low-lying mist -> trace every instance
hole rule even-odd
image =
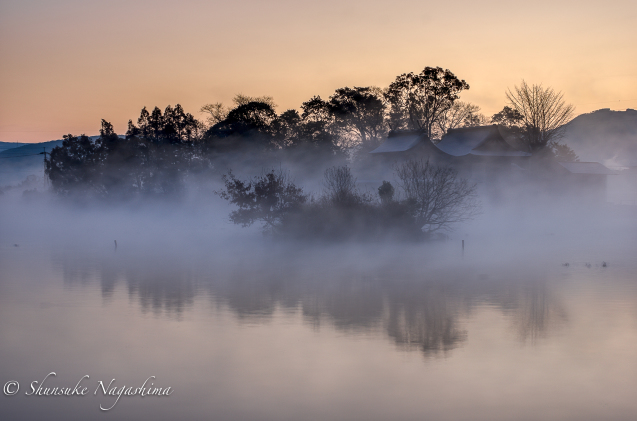
[[[177,196],[138,198],[130,201],[110,203],[99,200],[75,200],[54,195],[50,191],[30,193],[14,189],[0,196],[0,237],[4,246],[61,247],[79,248],[88,247],[113,252],[117,240],[117,253],[124,253],[128,250],[147,250],[150,254],[159,252],[219,254],[231,250],[238,255],[248,255],[262,249],[293,244],[294,248],[306,243],[308,247],[364,247],[369,244],[381,248],[389,255],[402,249],[443,249],[453,242],[452,250],[461,251],[461,241],[465,240],[465,253],[484,259],[498,259],[502,256],[528,258],[537,253],[548,255],[558,252],[566,259],[572,250],[592,249],[611,244],[618,249],[635,250],[637,207],[609,204],[601,198],[581,200],[575,195],[569,196],[539,192],[528,188],[528,184],[497,183],[494,187],[478,183],[476,189],[481,211],[463,222],[452,224],[439,236],[414,242],[410,240],[390,240],[384,237],[360,240],[327,241],[323,238],[303,237],[283,238],[264,234],[258,222],[248,227],[233,224],[229,215],[236,207],[215,194],[225,188],[220,175],[208,179],[190,178],[183,192]],[[292,181],[315,199],[325,193],[322,168],[311,175],[294,169],[287,172]],[[383,178],[357,181],[356,189],[375,203],[382,202],[377,192]],[[232,171],[244,177],[264,173],[265,168],[235,167]],[[396,177],[391,178],[391,169],[384,174],[396,187]],[[599,254],[598,259],[604,260],[613,258]],[[286,168],[286,163],[281,163],[279,168]]]
[[[480,216],[459,226],[444,239],[417,241],[321,241],[289,239],[264,234],[258,226],[243,228],[228,221],[229,205],[216,195],[203,196],[194,194],[173,203],[150,202],[116,206],[85,205],[80,207],[45,197],[30,201],[3,201],[1,235],[6,259],[16,252],[23,258],[50,259],[53,268],[63,274],[65,287],[74,288],[97,283],[105,304],[122,288],[143,312],[181,320],[202,297],[246,323],[266,323],[275,312],[301,312],[306,325],[317,327],[326,323],[350,333],[382,331],[400,348],[422,352],[425,356],[444,355],[463,344],[467,335],[462,322],[479,306],[490,305],[510,318],[513,331],[521,341],[535,341],[568,321],[568,315],[556,286],[549,284],[569,279],[569,273],[598,274],[610,269],[628,279],[636,243],[635,209],[603,205],[586,209],[566,203],[558,206],[549,202],[518,203],[507,206],[487,204]]]
[[[115,410],[125,419],[169,419],[187,412],[187,418],[252,419],[325,419],[331,415],[331,398],[351,402],[339,411],[354,419],[418,418],[436,404],[457,419],[475,419],[475,415],[457,415],[458,399],[476,399],[476,408],[501,405],[501,395],[513,390],[523,397],[504,407],[501,419],[535,405],[549,406],[557,399],[571,399],[567,409],[583,415],[596,408],[582,407],[582,393],[588,402],[621,397],[618,411],[634,408],[625,384],[632,385],[635,312],[636,208],[545,194],[524,195],[524,185],[494,194],[492,186],[478,185],[481,213],[445,232],[444,236],[413,239],[390,237],[334,239],[264,234],[259,223],[245,228],[229,219],[236,207],[213,192],[225,188],[220,176],[196,184],[191,180],[179,196],[116,202],[73,200],[48,193],[26,194],[13,189],[0,197],[0,287],[4,326],[3,354],[8,357],[2,374],[24,386],[56,369],[59,377],[49,381],[52,387],[85,376],[128,385],[155,374],[158,384],[171,386],[177,392],[166,401],[123,399]],[[59,419],[80,419],[110,401],[99,395],[78,400],[48,398],[35,406],[28,396],[11,399],[3,410],[10,415],[32,412],[35,418],[53,413]],[[322,169],[315,178],[290,170],[290,177],[301,186],[305,175],[317,196],[323,194]],[[356,188],[380,198],[368,178]],[[394,410],[410,403],[417,405],[412,418]],[[242,177],[262,174],[263,169],[237,168]],[[257,398],[250,415],[244,415],[245,404]],[[498,397],[484,404],[481,392]],[[304,416],[311,406],[318,408],[315,416]],[[595,379],[577,383],[572,378]]]

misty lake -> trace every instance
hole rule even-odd
[[[169,212],[150,222],[138,213],[136,225],[124,226],[108,212],[73,218],[74,232],[63,235],[67,227],[49,224],[50,232],[38,234],[44,226],[17,222],[24,214],[4,211],[0,252],[0,375],[5,391],[0,400],[0,419],[224,420],[633,420],[637,414],[637,238],[633,211],[607,219],[607,224],[586,223],[576,219],[540,228],[505,222],[493,236],[468,228],[447,241],[428,243],[328,245],[274,242],[254,231],[206,223],[203,215],[179,219]],[[140,388],[143,384],[170,389],[170,396],[105,396],[102,386]],[[57,373],[44,381],[44,387],[73,388],[79,383],[88,390],[85,396],[39,396],[31,391],[51,372]],[[7,396],[7,381],[20,383],[16,396]],[[174,221],[168,230],[156,228],[169,221]]]

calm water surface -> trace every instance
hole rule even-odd
[[[0,397],[0,419],[227,420],[632,420],[637,418],[637,265],[633,244],[582,246],[568,252],[558,245],[537,247],[532,255],[505,245],[499,253],[468,248],[462,256],[457,242],[426,245],[332,247],[264,244],[248,252],[239,245],[191,251],[126,246],[48,247],[34,245],[4,246],[0,249],[0,380],[20,382],[18,395]],[[138,387],[151,376],[155,386],[172,388],[171,396],[124,396],[108,411],[116,399],[97,390],[100,384]],[[57,372],[44,383],[49,387],[74,387],[84,375],[88,396],[26,396],[32,381],[41,381],[49,372]]]

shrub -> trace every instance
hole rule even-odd
[[[466,179],[458,179],[456,171],[449,167],[438,167],[422,161],[408,161],[395,167],[401,193],[398,201],[394,199],[395,188],[385,180],[378,190],[380,201],[374,201],[369,194],[358,192],[356,181],[348,167],[332,167],[325,171],[324,182],[325,191],[320,200],[309,200],[302,190],[290,181],[288,173],[281,171],[271,171],[247,181],[237,179],[231,172],[223,176],[225,190],[217,194],[239,207],[230,213],[230,218],[234,223],[249,226],[257,220],[264,221],[264,231],[302,239],[365,240],[384,238],[420,238],[430,236],[433,232],[448,230],[453,223],[465,221],[476,215],[479,210],[475,184],[471,186]]]
[[[382,205],[386,205],[392,202],[394,197],[395,190],[391,183],[387,181],[383,181],[381,186],[378,188],[378,192]]]
[[[281,225],[285,217],[292,212],[298,211],[301,205],[307,201],[308,196],[303,193],[303,189],[296,186],[291,180],[288,172],[271,170],[246,181],[237,179],[231,171],[221,177],[225,185],[225,190],[216,193],[221,197],[236,205],[238,209],[231,212],[230,220],[236,224],[240,224],[245,227],[252,225],[257,219],[264,223],[263,228],[264,232],[272,232],[277,230]]]

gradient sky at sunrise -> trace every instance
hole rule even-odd
[[[505,90],[523,80],[552,87],[563,92],[566,100],[576,106],[577,115],[601,108],[618,109],[637,108],[637,2],[633,0],[591,1],[587,0],[489,1],[452,0],[433,2],[411,0],[323,1],[287,0],[183,1],[0,0],[0,141],[36,142],[58,139],[65,133],[96,135],[101,117],[113,123],[118,134],[125,132],[128,119],[136,121],[141,108],[179,104],[200,119],[199,107],[209,102],[229,103],[235,94],[274,96],[278,112],[298,107],[315,94],[327,99],[339,86],[387,86],[397,75],[431,66],[446,67],[472,86],[461,98],[480,106],[488,117],[505,106]]]

